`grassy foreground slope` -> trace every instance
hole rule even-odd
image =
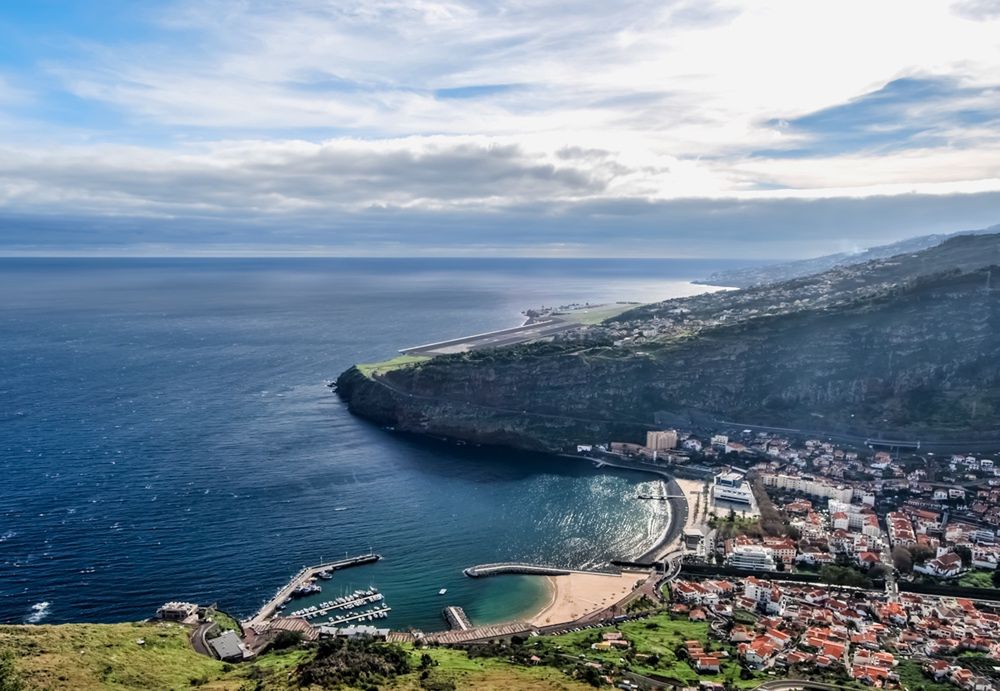
[[[153,689],[165,691],[196,688],[217,691],[270,691],[317,688],[299,685],[297,676],[301,665],[310,663],[316,648],[298,649],[269,653],[251,663],[230,665],[197,654],[189,645],[187,628],[169,624],[122,623],[13,626],[0,626],[0,654],[12,653],[16,678],[25,691],[71,689],[75,691]],[[528,668],[489,658],[470,659],[463,651],[446,649],[416,650],[406,647],[412,671],[380,684],[380,688],[406,689],[449,688],[489,691],[560,689],[567,691],[589,688],[548,667]],[[426,672],[420,669],[420,656],[430,654],[435,664]]]
[[[120,624],[85,624],[0,627],[0,651],[11,651],[15,657],[15,668],[26,689],[177,689],[195,686],[208,689],[239,689],[244,680],[233,672],[233,667],[197,654],[189,645],[187,629],[178,625],[124,623]]]

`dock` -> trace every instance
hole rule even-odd
[[[277,591],[273,597],[269,600],[251,617],[242,623],[245,628],[260,626],[276,614],[280,605],[291,597],[295,589],[309,582],[319,573],[323,571],[335,571],[355,566],[376,562],[381,559],[381,555],[372,552],[367,554],[347,558],[337,561],[323,563],[305,567],[292,577],[286,585]]]
[[[473,628],[471,621],[461,607],[455,606],[449,606],[444,609],[442,613],[451,630],[466,631]]]

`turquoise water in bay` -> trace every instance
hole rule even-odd
[[[323,601],[340,590],[376,585],[385,593],[392,627],[442,628],[441,607],[460,604],[480,624],[522,614],[546,601],[543,580],[521,577],[471,580],[461,570],[476,563],[519,559],[581,568],[640,554],[664,529],[668,518],[659,502],[634,501],[637,488],[654,480],[634,473],[596,470],[584,463],[505,450],[457,446],[391,433],[352,416],[324,383],[353,363],[391,358],[398,348],[518,324],[523,308],[576,301],[655,300],[691,290],[686,281],[734,264],[716,261],[215,259],[0,259],[0,622],[114,621],[144,618],[166,599],[216,603],[238,616],[248,615],[302,565],[372,548],[385,556],[378,564],[342,571],[324,585]]]

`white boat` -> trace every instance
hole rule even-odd
[[[447,589],[446,588],[442,588],[438,591],[438,595],[444,595],[447,593]]]

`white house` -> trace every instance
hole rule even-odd
[[[915,571],[940,578],[952,578],[956,576],[960,573],[962,566],[961,556],[953,552],[949,553],[928,561],[925,564],[913,566]]]

